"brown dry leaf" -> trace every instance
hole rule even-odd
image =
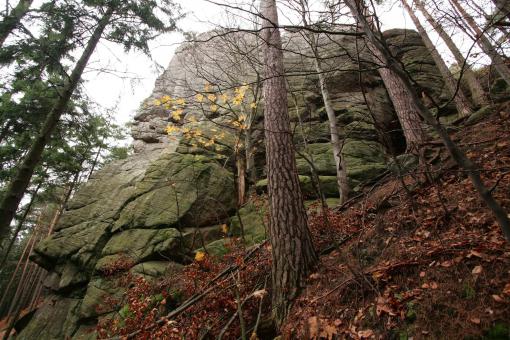
[[[326,325],[322,331],[320,332],[320,336],[321,338],[325,338],[329,340],[331,340],[335,337],[334,336],[338,334],[336,329],[337,328],[331,325]]]
[[[492,295],[492,297],[495,301],[500,303],[504,302],[503,298],[502,298],[498,295]]]
[[[447,268],[452,266],[452,261],[448,260],[441,263],[442,268],[443,267]]]
[[[310,335],[311,338],[315,338],[319,336],[319,321],[317,317],[315,315],[314,317],[310,317],[308,320],[308,324]]]
[[[427,283],[423,283],[425,284],[422,284],[421,288],[426,289],[430,288],[430,285]]]
[[[433,289],[438,289],[439,285],[435,282],[431,282],[430,287]]]
[[[264,297],[267,293],[268,292],[264,289],[260,290],[258,290],[253,292],[252,295],[253,297],[260,298],[260,299]]]
[[[309,278],[313,280],[320,278],[320,274],[318,273],[314,273],[310,275]]]
[[[334,321],[334,325],[338,327],[339,326],[343,323],[343,321],[339,319],[337,319]]]
[[[479,265],[479,266],[474,267],[472,271],[472,274],[477,275],[481,274],[483,270],[482,266]]]
[[[471,322],[475,324],[480,324],[481,322],[482,321],[478,318],[471,318],[470,321]]]
[[[425,277],[426,273],[423,271],[422,272],[421,271],[419,275],[421,278]]]
[[[503,290],[503,294],[508,295],[510,296],[510,283],[509,283],[507,284],[506,284]]]
[[[377,316],[379,316],[384,312],[391,316],[395,316],[396,315],[392,310],[392,309],[388,304],[388,300],[383,297],[378,297],[377,300],[376,312]]]
[[[480,258],[484,257],[483,256],[483,254],[477,251],[473,250],[471,250],[469,254],[465,257],[470,258],[473,256]]]
[[[365,330],[357,332],[357,335],[361,338],[369,338],[373,336],[374,336],[374,334],[373,330],[369,329],[367,330]]]

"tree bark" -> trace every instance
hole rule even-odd
[[[22,19],[28,12],[33,0],[20,0],[16,6],[4,19],[0,24],[0,48],[2,47],[5,41],[14,29],[18,26]]]
[[[336,169],[337,184],[338,186],[340,197],[339,205],[343,204],[347,201],[350,191],[347,174],[347,164],[345,158],[342,154],[344,139],[340,140],[341,129],[337,126],[337,118],[331,103],[331,96],[327,86],[327,82],[321,62],[321,57],[318,48],[318,37],[316,37],[314,33],[308,32],[307,35],[308,42],[314,55],[314,65],[319,79],[319,83],[323,100],[328,118],[332,148]],[[307,9],[307,0],[301,0],[302,19],[305,26],[308,26],[308,21],[306,17]]]
[[[0,264],[0,275],[3,271],[6,263],[8,259],[9,254],[16,240],[19,233],[23,227],[25,221],[27,217],[30,212],[38,192],[42,184],[39,183],[33,193],[30,200],[25,209],[17,225],[13,235],[6,250],[3,258]]]
[[[458,0],[450,0],[453,6],[458,10],[462,17],[467,23],[471,28],[476,35],[477,42],[480,47],[490,58],[492,62],[494,67],[498,73],[507,84],[510,85],[510,70],[506,64],[504,60],[494,47],[490,41],[485,35],[474,20],[459,3]]]
[[[101,37],[103,32],[108,24],[113,13],[114,9],[110,7],[99,21],[86,47],[68,80],[65,81],[59,100],[53,108],[48,114],[44,122],[41,130],[21,164],[17,173],[10,183],[5,194],[0,206],[0,241],[4,240],[8,232],[10,224],[28,186],[35,168],[40,161],[45,147],[49,141],[54,130],[61,116],[65,111],[72,95],[80,80],[83,72]]]
[[[471,161],[466,155],[453,141],[450,137],[447,131],[434,117],[421,101],[418,95],[412,85],[408,75],[382,42],[382,38],[380,32],[373,32],[371,26],[363,14],[364,7],[363,0],[345,0],[352,13],[363,29],[368,39],[377,50],[382,59],[381,60],[398,78],[402,87],[406,89],[410,96],[408,100],[414,102],[422,118],[435,129],[452,157],[456,162],[467,174],[470,178],[473,185],[482,200],[492,212],[496,220],[500,225],[504,235],[509,242],[510,240],[510,220],[506,212],[493,197],[490,190],[485,186],[480,176],[480,167]]]
[[[406,0],[401,0],[401,2],[411,18],[426,47],[429,51],[445,82],[445,84],[453,99],[460,117],[466,117],[474,113],[468,99],[454,78],[443,59],[432,42],[417,16],[416,16]]]
[[[272,248],[272,294],[273,314],[278,325],[282,323],[288,313],[291,304],[305,284],[306,279],[318,260],[312,241],[307,222],[307,217],[299,182],[290,125],[286,84],[284,77],[283,57],[281,37],[278,27],[278,14],[275,0],[262,0],[261,4],[262,22],[262,35],[264,50],[264,64],[265,78],[263,91],[264,95],[264,118],[266,149],[266,157],[268,172],[268,187],[270,211],[270,240]]]
[[[420,155],[420,150],[427,138],[422,126],[418,107],[415,102],[409,100],[410,96],[409,90],[404,86],[392,69],[387,66],[384,62],[384,57],[381,52],[371,40],[367,40],[367,44],[373,55],[373,61],[378,67],[378,71],[384,84],[395,109],[398,118],[406,141],[406,152]],[[344,0],[350,9],[357,8],[357,2],[361,0]],[[366,25],[370,25],[370,30],[373,25],[372,21],[369,23],[362,12],[357,13],[365,19]],[[359,9],[365,11],[365,7]],[[379,39],[383,39],[381,34]],[[357,20],[356,14],[353,12]]]
[[[477,106],[481,107],[489,104],[489,99],[485,91],[476,76],[471,67],[467,62],[463,55],[448,33],[444,29],[440,23],[434,19],[430,13],[426,9],[422,1],[423,0],[415,0],[414,2],[419,10],[420,10],[428,22],[438,34],[445,43],[453,55],[459,67],[463,67],[463,71],[462,73],[465,77],[474,102]]]

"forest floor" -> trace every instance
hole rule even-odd
[[[341,214],[339,222],[349,227],[352,238],[337,249],[321,258],[317,273],[311,275],[308,286],[296,302],[282,333],[298,338],[333,338],[333,334],[341,338],[426,339],[510,339],[510,245],[503,237],[500,227],[472,187],[469,178],[452,163],[444,150],[436,147],[434,163],[430,170],[436,177],[433,183],[416,185],[411,195],[407,194],[399,180],[390,180]],[[459,132],[453,134],[454,140],[466,151],[468,156],[483,168],[481,172],[485,183],[506,211],[510,211],[510,124],[508,108],[473,126],[462,127]],[[407,176],[405,181],[410,189],[415,185],[417,179]]]
[[[318,205],[310,208],[310,227],[320,259],[316,272],[311,274],[300,297],[295,301],[280,334],[286,339],[510,339],[510,244],[504,239],[500,228],[473,188],[469,179],[452,161],[439,142],[431,142],[427,153],[431,164],[428,170],[433,180],[426,181],[424,174],[409,173],[401,180],[390,176],[367,189],[364,195],[343,208],[330,209],[325,220]],[[137,298],[148,289],[143,283],[135,284],[127,293],[131,315],[118,324],[99,325],[99,337],[120,334],[138,338],[175,338],[206,339],[210,338],[239,339],[243,328],[249,339],[271,339],[278,333],[270,325],[270,246],[266,243],[245,254],[245,250],[233,244],[232,251],[221,260],[206,258],[187,266],[183,275],[160,285],[156,290],[163,291],[160,310],[148,313],[136,313],[148,306]],[[498,201],[510,212],[510,113],[507,106],[472,126],[458,126],[452,137],[481,168],[482,177]],[[165,287],[173,287],[173,292],[165,291]],[[181,287],[178,295],[175,286]]]

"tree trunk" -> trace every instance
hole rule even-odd
[[[16,240],[19,233],[23,227],[25,221],[27,217],[31,210],[31,208],[34,202],[38,192],[42,184],[39,183],[33,193],[30,200],[25,209],[17,225],[13,235],[6,250],[3,258],[0,264],[0,275],[3,271],[6,263],[10,252]]]
[[[288,313],[291,304],[305,284],[306,279],[318,260],[307,224],[307,217],[299,182],[288,113],[288,103],[286,85],[284,74],[282,45],[280,33],[278,27],[278,14],[275,0],[262,0],[261,4],[262,22],[262,37],[264,49],[264,64],[265,78],[263,91],[264,95],[264,118],[266,149],[266,157],[268,172],[268,188],[270,208],[270,238],[272,249],[272,295],[273,313],[278,326],[282,323]]]
[[[413,11],[406,0],[401,0],[402,4],[408,13],[419,33],[426,47],[429,51],[445,82],[445,84],[453,99],[460,117],[466,117],[474,113],[468,99],[451,73],[446,64],[428,35],[426,31]]]
[[[428,22],[443,40],[453,55],[459,67],[463,67],[463,74],[465,77],[472,96],[473,101],[477,106],[481,107],[489,104],[489,99],[485,91],[476,76],[471,67],[467,62],[463,55],[448,33],[444,29],[439,22],[434,19],[430,13],[426,10],[422,0],[415,0],[415,4],[425,17]]]
[[[314,55],[314,63],[316,71],[318,75],[321,92],[326,112],[328,117],[332,148],[336,169],[337,184],[340,196],[339,204],[342,205],[347,201],[350,191],[347,175],[347,166],[345,158],[342,154],[344,139],[340,140],[341,129],[337,126],[337,118],[331,103],[331,96],[327,85],[327,81],[321,63],[321,57],[318,48],[318,38],[315,34],[310,32],[307,35],[308,42]],[[300,0],[303,24],[308,27],[308,21],[306,16],[307,10],[307,0]]]
[[[11,277],[7,285],[2,294],[2,297],[0,301],[0,306],[2,313],[3,311],[3,307],[6,300],[9,292],[16,278],[16,276],[19,270],[20,269],[25,257],[25,255],[29,255],[28,251],[29,251],[32,240],[34,236],[34,234],[32,234],[29,239],[23,250],[22,254],[19,259],[15,269],[11,276]]]
[[[418,155],[421,147],[427,139],[422,127],[422,123],[415,103],[409,100],[409,92],[401,83],[393,71],[385,66],[380,66],[378,70],[392,102],[398,117],[406,142],[406,152],[412,153]],[[381,60],[380,52],[371,46],[371,50],[375,57],[375,61]]]
[[[390,68],[394,74],[400,81],[402,87],[406,89],[410,96],[408,100],[414,102],[422,118],[435,129],[452,157],[470,178],[475,189],[481,198],[494,215],[501,227],[504,235],[509,242],[510,240],[510,220],[507,214],[492,195],[490,190],[484,185],[479,172],[480,167],[472,162],[465,154],[453,141],[446,130],[434,117],[421,101],[417,93],[415,92],[408,75],[398,62],[392,55],[384,44],[380,32],[374,32],[363,14],[364,7],[362,0],[346,0],[346,3],[366,34],[367,38],[377,50],[382,62]]]
[[[0,241],[4,240],[8,232],[11,222],[27,188],[35,168],[40,161],[45,147],[49,141],[52,134],[61,116],[65,111],[72,95],[78,84],[82,74],[101,37],[104,30],[108,24],[114,11],[114,8],[109,8],[98,23],[85,49],[68,80],[65,81],[59,100],[47,116],[44,122],[41,130],[21,164],[17,173],[10,183],[5,194],[0,206]]]
[[[238,207],[242,206],[245,203],[246,199],[245,192],[246,194],[246,171],[245,160],[239,153],[236,158],[237,176],[238,186],[237,184],[238,193],[238,197],[237,201],[238,203]]]
[[[476,35],[477,42],[482,50],[489,56],[492,61],[494,67],[498,73],[507,84],[510,85],[510,70],[506,64],[504,60],[494,47],[490,41],[485,35],[479,27],[475,21],[465,10],[460,4],[457,0],[450,0],[454,7],[458,10],[462,17],[467,23],[471,28]]]
[[[0,49],[4,43],[7,38],[11,33],[19,24],[22,19],[28,12],[33,0],[20,0],[14,9],[9,14],[5,16],[4,20],[0,24]]]
[[[403,85],[393,70],[383,63],[384,57],[371,40],[367,40],[367,44],[373,55],[373,59],[375,64],[379,65],[378,70],[394,107],[402,129],[406,142],[406,152],[420,155],[420,150],[427,138],[423,130],[418,107],[413,101],[409,100],[410,96],[409,90]],[[361,0],[344,0],[350,9],[357,8],[357,2]],[[368,22],[365,18],[366,24],[372,27],[374,23]],[[364,18],[363,12],[357,13]],[[364,7],[359,10],[365,11]],[[381,34],[380,39],[384,39]],[[360,22],[354,13],[356,19]]]
[[[93,173],[98,163],[99,157],[102,150],[102,147],[100,146],[96,154],[95,158],[93,162],[89,173],[87,177],[87,181],[90,180]]]

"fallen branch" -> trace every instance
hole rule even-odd
[[[217,285],[214,285],[217,281],[223,278],[232,272],[239,269],[241,267],[238,265],[232,265],[220,273],[207,284],[204,288],[205,289],[202,293],[194,295],[188,299],[175,309],[155,322],[155,323],[148,327],[143,329],[140,329],[127,335],[122,337],[118,336],[116,337],[108,338],[108,340],[133,339],[137,335],[143,331],[147,331],[153,329],[158,326],[163,324],[170,319],[175,317],[182,313],[188,309],[192,306],[200,301],[207,295],[217,287]],[[248,260],[259,250],[268,242],[266,240],[253,248],[243,259],[243,263]]]

